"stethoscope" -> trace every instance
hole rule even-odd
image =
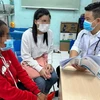
[[[3,67],[2,65],[2,71],[1,71],[4,76],[6,71],[8,68],[8,71],[10,75],[13,80],[16,87],[17,87],[18,89],[17,84],[10,70],[9,69],[9,64],[10,62],[11,64],[10,60],[9,63],[5,60],[5,59],[0,53],[0,57],[4,65]]]
[[[100,41],[100,37],[97,38],[99,39],[94,49],[94,56],[96,54],[96,50],[98,46]],[[85,34],[86,36],[86,33],[83,33],[81,37],[81,40]]]
[[[99,39],[94,49],[94,56],[96,53],[96,48],[97,48],[100,41],[100,37],[98,37]]]

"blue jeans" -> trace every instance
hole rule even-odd
[[[42,93],[47,94],[49,93],[49,91],[53,85],[57,82],[58,78],[58,77],[55,71],[54,70],[51,74],[51,78],[46,80],[42,77],[38,77],[34,79],[34,80],[41,91]]]

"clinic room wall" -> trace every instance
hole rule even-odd
[[[10,0],[3,0],[4,4],[9,4]]]
[[[78,11],[74,11],[60,10],[49,10],[51,14],[51,22],[50,29],[53,31],[54,35],[53,33],[54,40],[54,44],[55,46],[59,46],[60,34],[60,23],[63,22],[77,22],[79,17],[83,12],[84,14],[84,7],[88,5],[88,4],[92,2],[92,0],[81,0],[80,9]],[[32,21],[33,23],[32,18],[33,20],[33,15],[36,9],[26,9],[21,7],[21,0],[14,0],[15,11],[15,15],[13,19],[15,23],[16,27],[31,27],[32,25]],[[4,0],[4,2],[8,2],[11,0]]]

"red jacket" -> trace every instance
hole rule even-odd
[[[7,50],[9,51],[2,51],[1,53],[4,58],[5,58],[8,63],[9,61],[9,69],[13,76],[16,82],[18,82],[18,78],[20,80],[29,91],[25,90],[24,91],[17,88],[16,87],[14,83],[14,81],[8,71],[8,68],[4,74],[2,74],[2,68],[4,65],[1,58],[0,59],[0,98],[3,98],[5,100],[37,100],[37,98],[36,93],[37,95],[40,91],[37,86],[36,83],[31,80],[25,70],[23,70],[20,64],[14,54],[11,50]]]

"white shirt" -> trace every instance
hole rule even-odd
[[[32,33],[32,29],[31,28],[29,29],[24,32],[22,36],[21,49],[21,54],[23,61],[27,61],[28,64],[34,68],[39,72],[40,72],[42,68],[38,63],[35,59],[34,61],[34,59],[41,56],[45,53],[49,54],[48,55],[48,63],[51,64],[52,62],[52,56],[53,46],[52,31],[50,30],[48,30],[47,34],[48,32],[48,46],[47,46],[45,41],[43,44],[43,38],[44,34],[38,34],[37,37],[37,45],[35,44]]]
[[[86,56],[89,53],[90,54],[93,54],[89,52],[94,52],[94,48],[95,48],[97,40],[98,41],[98,37],[100,37],[100,31],[97,32],[95,35],[92,35],[90,32],[84,29],[84,30],[80,31],[80,33],[79,33],[77,38],[74,44],[72,47],[71,50],[76,50],[77,52],[80,53],[80,52],[84,52]],[[100,43],[98,44],[98,47],[97,47],[97,56],[100,56],[100,50],[99,50],[100,48],[99,45],[100,45]],[[84,34],[85,34],[85,35]],[[84,36],[83,35],[84,35]]]

